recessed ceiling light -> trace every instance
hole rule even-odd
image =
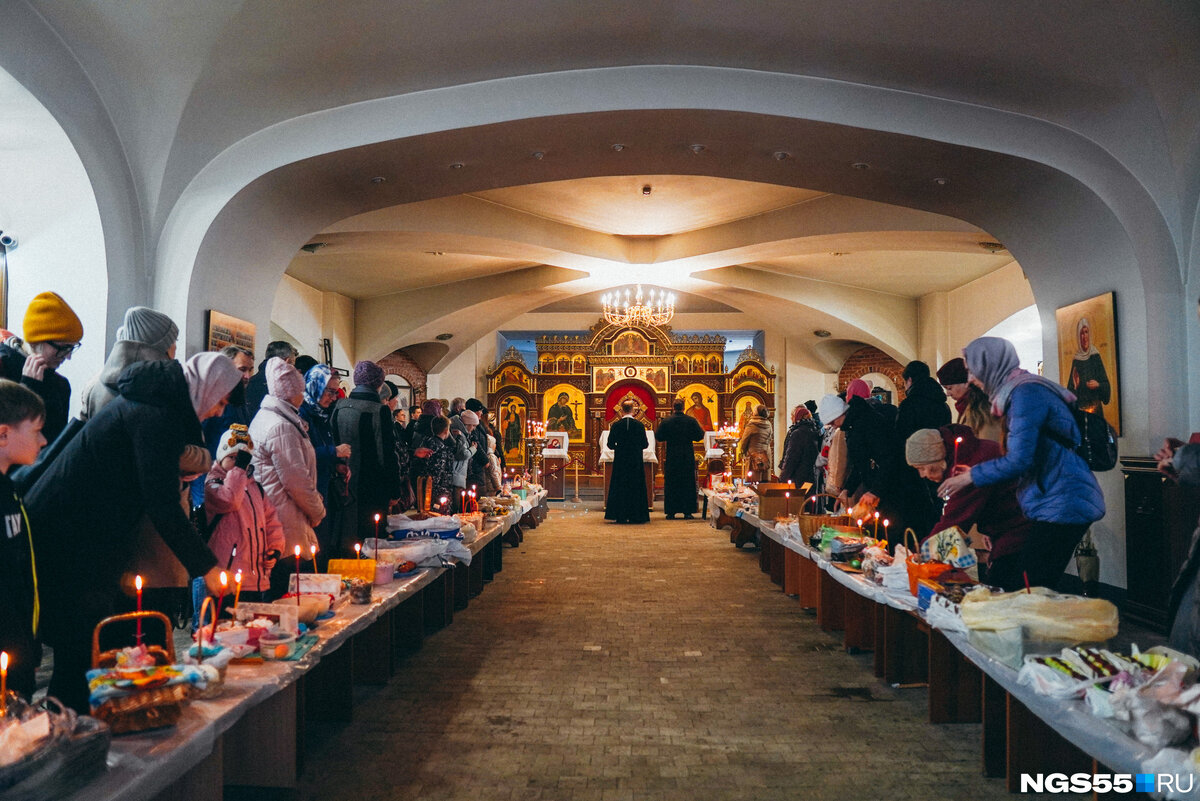
[[[449,340],[453,337],[453,333],[443,333],[436,335],[435,339],[441,341],[445,341]]]
[[[465,165],[461,162],[454,162],[449,165],[450,169],[462,169]]]
[[[984,241],[978,243],[980,247],[993,253],[1006,249],[1002,243],[991,241]]]
[[[540,160],[544,159],[545,155],[544,151],[534,151],[531,155],[534,160]]]
[[[647,196],[651,195],[652,191],[652,186],[648,184],[643,186],[641,191],[643,196]]]
[[[939,186],[944,186],[948,183],[946,178],[938,177],[933,180],[934,183]]]
[[[300,249],[311,254],[315,254],[320,249],[328,244],[324,242],[312,242],[301,246]]]
[[[814,335],[819,338],[827,338],[831,336],[831,332],[827,330],[821,329],[817,329],[813,331]]]
[[[445,256],[445,251],[424,251],[428,255],[441,256]]]
[[[620,152],[627,148],[624,144],[615,143],[611,145],[611,149],[615,152]]]
[[[830,252],[830,256],[837,257],[847,255],[847,252]]]
[[[706,146],[702,144],[697,143],[689,146],[689,149],[695,154],[700,154],[706,150]]]
[[[870,169],[871,165],[865,162],[855,162],[850,165],[853,169],[862,171]]]
[[[370,179],[370,183],[378,185],[385,182],[386,178],[382,176],[375,176]]]
[[[773,152],[773,156],[776,160],[781,161],[788,159],[792,155],[786,151],[781,150]]]

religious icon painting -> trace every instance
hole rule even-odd
[[[593,391],[598,392],[603,392],[617,380],[617,371],[611,367],[595,367],[593,370]]]
[[[716,354],[709,355],[708,364],[708,368],[707,372],[711,374],[716,374],[724,372],[722,358]]]
[[[567,384],[558,384],[542,394],[542,403],[545,410],[543,416],[547,431],[560,431],[568,433],[571,442],[583,442],[583,411],[585,403],[584,393],[574,386]]]
[[[757,395],[746,394],[738,397],[734,402],[733,408],[736,415],[736,419],[739,435],[744,432],[746,424],[753,415],[756,407],[762,402]]]
[[[765,388],[766,386],[766,379],[762,372],[757,367],[747,364],[737,370],[734,375],[731,383],[735,387],[745,383],[753,384]]]
[[[1114,311],[1114,293],[1110,292],[1055,310],[1058,339],[1059,382],[1077,396],[1079,408],[1101,413],[1117,434],[1121,434],[1117,346],[1117,336]]]
[[[615,356],[650,355],[651,349],[649,340],[643,335],[634,331],[624,331],[613,340],[610,353]]]
[[[676,373],[690,373],[690,359],[685,355],[678,355],[675,360],[675,369]]]
[[[503,441],[501,445],[504,450],[506,463],[510,466],[525,466],[525,439],[528,419],[525,401],[513,394],[497,402],[498,427]]]
[[[587,372],[586,368],[587,366],[586,361],[583,355],[575,355],[572,360],[572,374],[583,374]]]
[[[685,387],[676,393],[676,397],[683,400],[685,413],[695,418],[706,432],[717,430],[714,421],[718,419],[717,397],[714,390],[702,384],[692,384]]]

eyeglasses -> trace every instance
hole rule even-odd
[[[47,344],[54,348],[57,355],[64,356],[68,356],[76,351],[81,346],[82,342],[68,343],[47,342]]]

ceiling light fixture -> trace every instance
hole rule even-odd
[[[546,154],[542,151],[534,151],[531,155],[533,159],[538,160],[543,160]]]
[[[1006,250],[1002,243],[991,241],[984,241],[978,243],[980,247],[994,254],[999,251]]]
[[[648,184],[643,186],[641,191],[643,196],[647,196],[651,195],[652,191],[652,186]]]
[[[611,149],[615,152],[620,152],[626,149],[626,145],[618,143],[611,144]]]
[[[854,170],[864,171],[870,169],[871,165],[865,162],[855,162],[850,165]]]
[[[445,341],[449,340],[453,337],[453,333],[443,333],[436,335],[435,339],[441,341]]]
[[[813,331],[814,335],[819,338],[827,338],[831,336],[831,332],[827,330],[821,329],[817,329]]]
[[[781,161],[786,160],[791,157],[790,153],[786,151],[781,150],[773,152],[773,156],[776,160]]]
[[[631,303],[630,290],[626,288],[623,295],[619,290],[613,293],[604,295],[601,299],[603,307],[603,316],[608,323],[616,325],[638,325],[661,326],[671,321],[675,312],[675,297],[664,290],[651,290],[648,299],[644,301],[642,287],[638,284]]]
[[[454,170],[462,169],[465,165],[461,162],[454,162],[449,165],[449,169],[456,169]]]
[[[370,183],[377,185],[385,182],[386,178],[382,176],[375,176],[370,179]]]
[[[934,183],[939,186],[944,186],[948,183],[947,179],[940,177],[933,179]]]
[[[320,249],[328,244],[324,242],[312,242],[301,246],[300,250],[304,251],[311,254],[315,254]]]
[[[446,252],[442,251],[425,251],[426,255],[440,256],[444,256]]]
[[[706,146],[702,144],[697,143],[689,146],[689,149],[695,154],[700,154],[706,150]]]

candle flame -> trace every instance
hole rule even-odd
[[[361,551],[361,547],[362,549],[361,543],[355,543],[354,550],[355,548],[356,553],[362,552]]]
[[[239,584],[242,583],[242,571],[239,569],[235,574],[235,583]]]
[[[219,575],[219,581],[223,589],[227,587],[228,581],[227,575],[225,571],[221,571]]]
[[[0,651],[0,670],[7,671],[9,663],[9,654],[5,651]]]
[[[785,498],[790,498],[790,492],[785,492]]]
[[[310,547],[310,551],[311,555],[315,558],[315,554],[317,551],[317,546],[315,545],[311,545]]]
[[[959,444],[963,441],[963,437],[960,436],[956,438],[955,443]]]
[[[874,517],[877,521],[879,519],[880,515],[881,514],[877,511],[875,511],[874,513]]]
[[[302,548],[298,545],[297,544],[294,548],[294,553],[296,558],[298,559],[300,555],[301,549]]]
[[[381,515],[377,512],[374,517],[374,520],[377,524],[381,519]]]
[[[136,575],[134,584],[137,591],[141,591],[143,587],[143,579],[141,575]]]
[[[862,526],[863,520],[864,519],[859,518],[858,520],[857,518],[856,524],[860,527]]]

